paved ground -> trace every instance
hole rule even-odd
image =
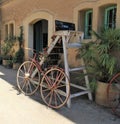
[[[73,123],[80,124],[120,124],[120,119],[114,116],[108,108],[104,108],[95,104],[94,102],[90,102],[89,100],[81,98],[73,99],[72,102],[72,106],[69,110],[66,106],[58,110],[53,110],[45,106],[40,97],[40,94],[38,93],[31,97],[25,96],[22,94],[17,95],[19,94],[18,93],[15,87],[16,87],[16,70],[8,69],[7,69],[2,66],[0,66],[0,124],[75,124]]]

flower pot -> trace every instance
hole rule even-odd
[[[12,68],[12,64],[11,60],[9,60],[3,59],[2,63],[4,67],[5,66],[7,68]]]
[[[21,64],[19,63],[13,63],[13,69],[17,70]]]
[[[4,58],[2,62],[3,66],[6,66],[8,62],[8,60],[4,60]]]
[[[109,105],[107,97],[107,89],[108,83],[100,82],[98,80],[97,85],[97,86],[95,94],[95,102],[100,105],[102,105],[108,107]]]

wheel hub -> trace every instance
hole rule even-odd
[[[30,75],[29,73],[25,73],[25,78],[28,79]]]

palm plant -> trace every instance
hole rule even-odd
[[[120,29],[105,29],[107,30],[103,30],[101,33],[97,33],[94,31],[92,31],[92,35],[96,36],[95,37],[95,41],[91,41],[88,43],[83,43],[82,48],[83,49],[79,49],[77,56],[78,57],[83,57],[85,61],[87,67],[88,73],[91,76],[96,80],[105,81],[103,82],[108,82],[111,77],[113,74],[114,72],[115,74],[119,66],[118,59],[119,61],[118,56],[117,56],[113,53],[118,53],[120,49]]]
[[[14,36],[8,36],[4,41],[4,42],[1,47],[2,51],[3,60],[4,59],[8,59],[6,60],[11,59],[12,59],[13,51],[14,53],[14,48],[13,47],[16,40],[16,37]]]

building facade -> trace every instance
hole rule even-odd
[[[80,30],[84,31],[85,35],[85,39],[87,39],[91,38],[89,31],[92,29],[98,32],[102,29],[100,28],[120,28],[120,19],[119,15],[120,15],[119,11],[120,7],[120,1],[118,0],[87,0],[83,0],[79,5],[74,8],[74,12],[73,17],[74,22],[76,25],[77,30]]]
[[[75,24],[75,30],[82,31],[84,32],[84,39],[87,40],[91,39],[90,29],[91,30],[100,31],[101,27],[108,28],[120,28],[120,0],[67,0],[65,1],[63,0],[14,0],[2,0],[0,4],[0,14],[1,14],[0,18],[1,40],[2,43],[6,37],[15,35],[15,36],[19,34],[19,27],[23,25],[24,33],[24,46],[36,49],[41,50],[48,45],[51,41],[51,37],[56,30],[56,20],[62,21],[63,22],[67,22]]]

